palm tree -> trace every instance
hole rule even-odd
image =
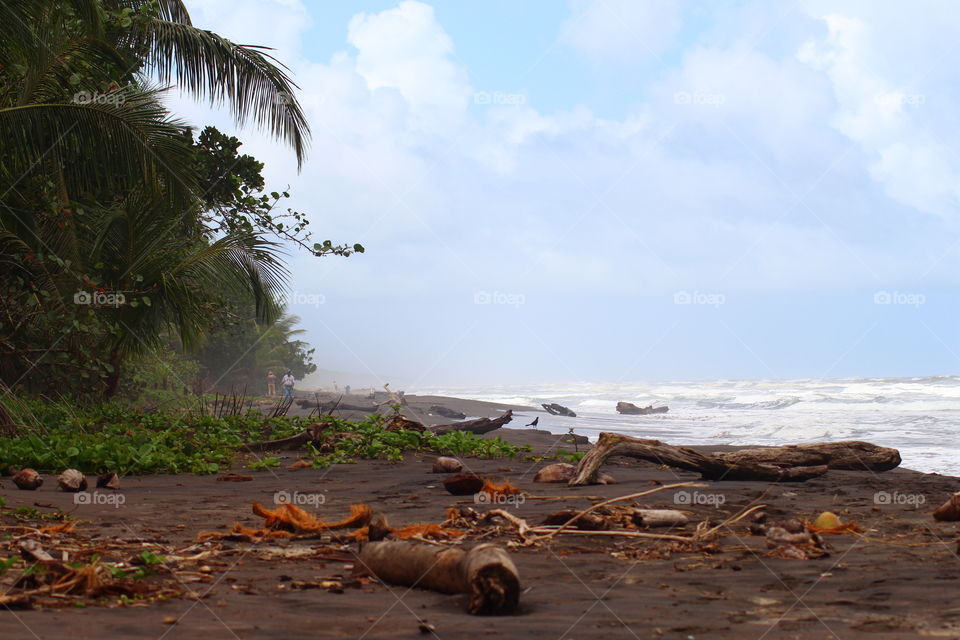
[[[124,358],[156,347],[165,327],[173,327],[186,347],[199,343],[216,310],[211,298],[217,290],[241,290],[254,298],[260,320],[273,321],[280,315],[279,295],[287,276],[274,244],[249,233],[232,233],[212,239],[197,223],[202,203],[185,125],[171,116],[158,97],[165,86],[173,83],[197,98],[228,105],[237,123],[253,123],[289,143],[302,164],[310,132],[286,70],[261,47],[238,45],[216,34],[195,28],[181,0],[19,0],[0,3],[0,140],[0,268],[0,282],[9,303],[30,303],[70,318],[69,296],[79,287],[127,288],[132,303],[109,312],[109,330],[100,342],[107,352],[105,394],[114,393]],[[0,348],[13,342],[9,335],[0,335]],[[3,353],[0,349],[0,376],[4,375]]]

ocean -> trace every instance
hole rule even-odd
[[[534,406],[556,402],[578,413],[575,419],[540,413],[539,427],[559,434],[571,428],[593,440],[603,430],[662,440],[671,444],[773,445],[821,441],[862,440],[899,449],[905,468],[960,477],[960,377],[946,377],[807,380],[726,380],[706,382],[590,383],[497,387],[453,387],[418,389],[415,393],[429,393],[496,402]],[[619,415],[614,406],[620,400],[640,405],[669,405],[669,413],[644,416]],[[532,414],[518,414],[510,427],[521,427],[532,419]]]

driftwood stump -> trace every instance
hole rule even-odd
[[[699,473],[707,480],[799,482],[823,475],[829,468],[880,471],[885,471],[899,466],[900,456],[897,450],[857,441],[795,445],[749,449],[736,452],[706,455],[686,447],[678,447],[655,440],[604,432],[600,434],[598,442],[580,462],[575,475],[569,482],[572,487],[595,483],[600,467],[609,457],[618,455],[632,457]]]
[[[459,548],[430,546],[402,541],[384,541],[365,544],[359,556],[361,568],[387,583],[408,586],[417,586],[448,594],[469,593],[468,613],[479,615],[493,615],[514,613],[518,607],[520,587],[516,568],[505,551],[496,545],[482,544],[466,552]]]

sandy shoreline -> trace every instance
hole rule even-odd
[[[864,535],[827,535],[830,555],[814,560],[770,558],[762,537],[750,535],[745,524],[732,526],[716,543],[698,550],[677,550],[662,542],[568,536],[546,546],[512,550],[524,587],[520,615],[494,618],[473,617],[463,613],[463,597],[371,584],[335,591],[291,589],[289,584],[348,576],[346,565],[316,558],[328,544],[321,539],[266,543],[225,542],[209,574],[186,586],[199,595],[197,600],[176,599],[143,607],[47,611],[8,611],[0,619],[2,637],[24,637],[81,639],[114,636],[129,638],[479,638],[741,638],[960,637],[960,610],[954,601],[960,565],[957,555],[957,524],[934,523],[929,512],[960,486],[958,479],[899,469],[884,473],[834,471],[806,483],[719,482],[701,490],[711,501],[682,505],[694,521],[718,523],[759,498],[773,520],[813,517],[827,509],[864,528]],[[474,501],[449,495],[430,468],[430,456],[408,455],[402,463],[367,461],[328,468],[253,472],[250,483],[218,482],[214,476],[146,476],[123,478],[124,505],[75,505],[71,496],[46,487],[36,493],[18,492],[4,478],[2,494],[11,506],[59,506],[81,519],[81,535],[104,540],[121,539],[162,551],[194,544],[199,531],[223,531],[237,521],[254,528],[263,522],[250,511],[251,500],[271,505],[276,492],[322,493],[324,500],[313,510],[327,520],[342,518],[351,503],[366,502],[388,515],[394,525],[443,521],[446,508]],[[604,468],[619,484],[577,488],[532,482],[533,475],[548,462],[465,459],[470,470],[508,480],[534,497],[566,497],[554,500],[528,499],[510,510],[533,524],[561,508],[585,509],[595,497],[616,497],[664,484],[698,479],[697,475],[621,458]],[[563,446],[558,435],[523,427],[493,432],[514,443],[530,445],[537,454]],[[662,492],[642,501],[642,506],[678,508],[672,492]],[[877,491],[894,496],[924,496],[922,505],[877,502]],[[496,415],[505,407],[463,404],[456,405],[468,415]],[[503,545],[517,539],[506,526],[490,539]],[[420,635],[418,618],[436,626],[435,636]],[[413,408],[438,401],[434,398],[417,398]],[[283,453],[285,465],[298,457],[296,452]]]

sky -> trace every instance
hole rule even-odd
[[[310,156],[300,173],[290,149],[252,128],[236,129],[225,113],[171,93],[171,108],[195,125],[213,124],[243,139],[243,150],[264,162],[269,190],[290,187],[292,206],[309,214],[316,240],[364,244],[363,255],[317,258],[291,250],[291,312],[299,316],[320,368],[339,372],[339,384],[392,381],[394,387],[657,380],[928,376],[960,373],[960,223],[960,132],[958,71],[960,7],[946,0],[902,3],[867,0],[714,0],[432,1],[190,0],[194,23],[240,43],[270,46],[295,77],[313,134]]]

